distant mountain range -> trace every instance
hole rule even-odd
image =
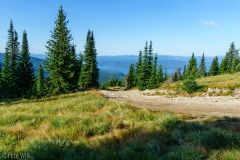
[[[134,64],[137,62],[138,56],[134,55],[124,55],[120,56],[98,56],[98,64],[100,71],[100,83],[104,81],[107,81],[112,77],[123,79],[127,73],[129,69],[130,64]],[[190,58],[189,56],[175,56],[163,55],[159,55],[158,58],[158,65],[162,63],[162,66],[167,68],[168,73],[171,73],[175,71],[177,67],[181,67],[183,69],[184,65],[187,65]],[[38,67],[43,61],[43,60],[46,56],[46,54],[31,54],[31,60],[33,64],[34,70],[37,71]],[[205,57],[206,64],[207,68],[209,68],[214,57]],[[0,52],[0,65],[2,65],[4,60],[4,54]],[[199,65],[201,58],[201,56],[196,56]],[[222,58],[223,57],[219,57],[220,62]]]

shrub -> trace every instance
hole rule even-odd
[[[195,80],[191,80],[187,79],[188,80],[184,80],[183,83],[183,89],[188,93],[193,93],[197,91],[202,87],[200,86],[199,86]]]

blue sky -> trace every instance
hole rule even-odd
[[[89,29],[94,31],[96,41],[96,45],[99,55],[115,55],[138,54],[139,50],[143,49],[146,40],[152,40],[154,51],[159,54],[180,55],[190,56],[194,51],[196,55],[201,55],[204,51],[207,56],[219,55],[223,55],[228,49],[231,42],[235,42],[236,46],[240,47],[240,0],[113,0],[19,0],[0,0],[0,52],[4,52],[7,39],[7,32],[11,18],[13,20],[14,26],[18,33],[20,42],[23,30],[27,30],[30,48],[30,52],[37,53],[42,53],[46,52],[45,46],[51,34],[50,33],[54,26],[54,22],[60,5],[62,5],[67,15],[69,22],[68,26],[73,36],[78,52],[83,51],[87,30]]]

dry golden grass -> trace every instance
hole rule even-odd
[[[198,84],[208,86],[210,88],[230,88],[228,87],[236,88],[240,88],[240,73],[237,73],[233,74],[228,74],[213,76],[201,78],[197,79],[197,82]]]
[[[190,115],[176,114],[165,112],[154,112],[144,109],[134,109],[128,104],[119,103],[107,100],[102,94],[96,91],[90,91],[50,97],[36,100],[21,100],[9,102],[0,102],[0,157],[7,153],[21,153],[26,152],[31,154],[34,159],[76,159],[81,157],[83,159],[174,159],[174,157],[182,157],[185,159],[197,159],[208,158],[212,156],[212,151],[224,151],[225,155],[218,155],[221,157],[236,157],[239,153],[237,150],[240,145],[240,141],[238,141],[240,120],[227,120],[219,122],[224,128],[216,128],[218,122],[213,123],[209,120],[203,124],[196,121],[189,122],[197,118]],[[212,143],[223,141],[223,147],[217,143],[213,145],[204,140],[213,135]],[[215,137],[215,134],[220,135],[220,137]],[[198,137],[202,138],[199,143]],[[203,136],[198,135],[202,132]],[[211,121],[217,121],[217,118]],[[226,133],[225,127],[229,133]]]

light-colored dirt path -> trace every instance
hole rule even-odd
[[[149,96],[145,94],[152,91],[140,91],[136,90],[124,91],[113,91],[105,90],[101,92],[107,97],[107,98],[120,101],[129,103],[135,107],[140,108],[147,108],[153,110],[167,110],[179,113],[185,113],[194,115],[215,116],[221,116],[240,117],[240,98],[238,97],[223,96],[213,97],[205,96],[207,97],[183,97],[167,98],[163,96]]]

